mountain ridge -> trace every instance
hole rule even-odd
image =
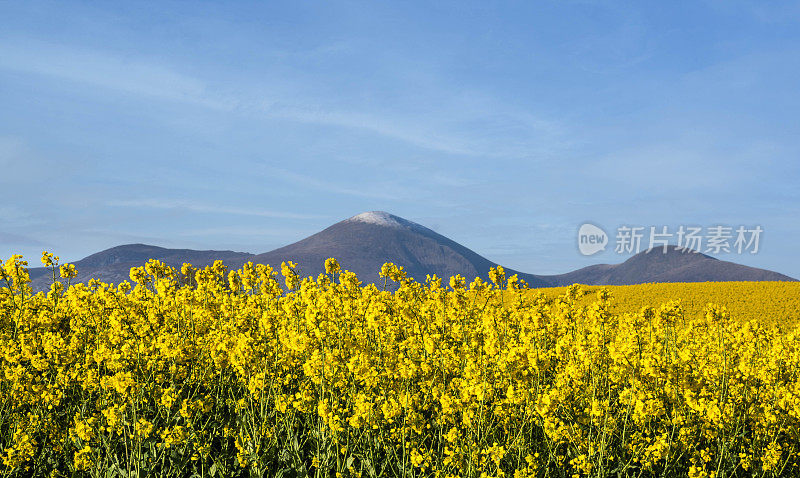
[[[93,254],[74,262],[79,274],[73,282],[86,282],[90,277],[115,284],[128,279],[130,268],[143,265],[148,259],[157,259],[179,269],[185,261],[200,268],[220,259],[231,268],[239,268],[246,262],[269,264],[276,268],[283,262],[291,260],[298,264],[301,275],[315,275],[324,271],[324,260],[334,256],[344,268],[356,273],[363,283],[381,283],[378,273],[383,262],[393,262],[404,267],[410,276],[423,283],[429,273],[445,279],[458,273],[470,281],[476,277],[487,278],[489,269],[497,264],[466,247],[420,224],[383,211],[367,211],[338,222],[314,234],[282,247],[259,254],[231,251],[172,249],[144,244],[119,245]],[[675,246],[668,246],[666,252],[650,250],[641,252],[618,264],[596,264],[562,274],[540,275],[521,272],[504,266],[508,277],[516,273],[532,287],[562,286],[577,283],[592,285],[621,285],[651,282],[690,282],[748,280],[770,280],[793,281],[797,280],[783,274],[725,261],[694,251],[680,250]],[[30,268],[33,290],[47,290],[52,279],[46,268]]]

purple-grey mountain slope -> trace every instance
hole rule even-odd
[[[409,276],[421,282],[425,281],[427,275],[436,275],[444,280],[459,273],[469,281],[479,276],[487,279],[489,269],[498,265],[454,241],[414,222],[380,211],[362,213],[337,223],[311,236],[289,245],[254,257],[252,262],[275,265],[291,260],[299,264],[302,275],[315,275],[324,271],[324,260],[330,257],[335,257],[343,268],[356,273],[363,283],[381,282],[378,274],[382,263],[391,262],[403,266]],[[520,274],[532,286],[547,286],[548,282],[529,274]],[[507,268],[507,277],[517,272]]]
[[[566,285],[577,283],[596,285],[622,285],[642,283],[665,282],[745,281],[795,281],[791,277],[775,272],[720,260],[704,254],[689,250],[682,250],[674,246],[668,246],[666,254],[661,247],[638,253],[622,263],[613,265],[603,264],[590,266],[560,275],[547,276],[546,280],[555,285]]]
[[[254,255],[249,253],[209,250],[205,251],[186,249],[172,249],[142,244],[128,244],[114,247],[91,255],[74,263],[79,275],[73,279],[73,283],[85,282],[92,278],[98,279],[104,282],[117,284],[125,280],[129,280],[130,268],[144,265],[150,259],[157,259],[173,267],[180,269],[183,263],[188,262],[200,268],[211,264],[218,259],[233,267],[239,267]],[[50,269],[40,267],[28,269],[32,280],[31,286],[35,290],[48,290],[52,281],[52,273]]]
[[[278,270],[282,261],[298,262],[301,275],[316,275],[323,271],[325,258],[335,257],[344,269],[355,272],[364,283],[380,283],[378,272],[384,262],[393,262],[404,267],[410,276],[421,282],[430,274],[446,279],[458,273],[470,281],[478,276],[487,278],[489,269],[497,264],[456,242],[421,225],[382,211],[373,211],[356,215],[292,244],[259,255],[229,251],[201,251],[186,249],[170,249],[140,244],[118,246],[92,255],[74,263],[79,273],[76,283],[96,278],[105,282],[118,283],[129,278],[129,268],[143,265],[149,258],[158,259],[178,269],[185,261],[201,268],[220,258],[231,268],[237,268],[247,261],[271,265]],[[508,276],[516,273],[533,287],[557,286],[578,283],[590,285],[619,285],[658,282],[747,281],[792,281],[796,279],[776,272],[736,264],[691,251],[681,251],[671,245],[665,254],[659,249],[639,253],[618,265],[601,264],[558,275],[537,275],[522,273],[506,268]],[[30,271],[34,290],[48,289],[51,279],[49,270],[33,267]]]

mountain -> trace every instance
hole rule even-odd
[[[150,259],[156,259],[179,269],[185,261],[201,268],[212,263],[219,258],[226,264],[233,267],[239,267],[255,255],[247,253],[228,251],[177,249],[172,249],[142,244],[130,244],[115,247],[96,253],[73,263],[77,269],[78,275],[72,283],[84,282],[92,278],[98,279],[102,281],[116,284],[129,279],[129,272],[132,267],[142,266]],[[34,290],[48,290],[52,281],[52,272],[48,269],[39,267],[28,269],[32,281],[31,285]]]
[[[547,276],[546,280],[554,285],[567,285],[575,283],[594,285],[621,285],[658,282],[694,282],[717,281],[792,281],[797,280],[782,274],[767,270],[755,268],[717,259],[692,250],[682,250],[675,246],[668,246],[665,253],[661,247],[638,253],[622,263],[614,265],[604,264],[590,266],[561,275]]]
[[[157,259],[179,269],[185,261],[201,268],[220,258],[231,268],[237,268],[247,261],[271,265],[278,270],[282,261],[298,262],[300,275],[316,275],[324,271],[324,260],[334,256],[343,268],[355,272],[363,283],[381,283],[378,273],[383,262],[393,262],[404,267],[409,276],[423,283],[427,275],[435,274],[444,279],[459,273],[469,281],[478,276],[487,278],[489,269],[497,264],[458,243],[419,224],[382,211],[372,211],[356,215],[292,244],[261,254],[227,251],[172,249],[140,244],[118,246],[89,256],[74,263],[80,275],[73,282],[82,282],[94,277],[105,282],[118,283],[129,278],[129,268],[142,265],[149,259]],[[775,272],[723,261],[692,251],[683,251],[670,245],[664,254],[661,249],[642,252],[619,264],[601,264],[558,275],[533,275],[505,268],[508,276],[516,273],[533,287],[557,286],[578,283],[590,285],[619,285],[655,282],[750,281],[792,281],[796,279]],[[34,290],[48,290],[51,279],[49,269],[31,268],[30,273]]]
[[[489,269],[498,265],[463,246],[421,225],[382,211],[372,211],[360,214],[339,222],[311,236],[289,245],[254,257],[252,262],[275,265],[290,260],[298,263],[302,275],[315,275],[324,271],[324,260],[330,257],[335,257],[343,268],[356,273],[361,281],[379,283],[379,269],[384,262],[392,262],[402,266],[409,276],[423,283],[428,274],[435,274],[444,280],[458,273],[470,281],[479,276],[487,279]],[[529,274],[520,274],[531,286],[546,286],[548,282]],[[507,268],[507,277],[517,272]]]

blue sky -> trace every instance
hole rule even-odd
[[[35,264],[44,248],[70,261],[118,244],[141,242],[163,246],[262,252],[293,242],[361,211],[384,210],[421,223],[502,264],[530,273],[559,273],[596,263],[617,263],[627,258],[610,250],[587,258],[578,253],[577,228],[589,220],[613,235],[617,226],[759,225],[764,229],[758,254],[721,254],[716,257],[799,276],[800,201],[800,3],[796,2],[288,2],[0,2],[0,225],[0,253],[23,253]]]

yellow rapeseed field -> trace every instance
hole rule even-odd
[[[0,271],[0,454],[3,476],[182,477],[200,476],[429,477],[661,477],[800,476],[800,335],[797,328],[798,288],[774,284],[645,285],[632,288],[587,288],[575,285],[559,291],[531,291],[500,268],[490,271],[491,282],[430,277],[422,284],[407,278],[402,268],[386,263],[380,275],[395,287],[364,285],[330,258],[317,278],[298,278],[291,263],[282,264],[280,274],[267,266],[248,264],[238,271],[227,271],[221,262],[197,271],[186,263],[179,272],[155,260],[130,271],[131,283],[61,285],[55,278],[73,279],[77,271],[46,252],[41,261],[52,269],[54,284],[48,293],[31,294],[25,262],[13,255]]]
[[[671,300],[680,299],[686,317],[698,317],[704,314],[708,303],[715,303],[726,307],[732,319],[744,321],[753,319],[763,323],[775,323],[788,327],[800,321],[800,282],[706,282],[702,283],[653,283],[625,286],[605,286],[614,296],[612,308],[615,313],[640,311],[642,307],[658,304]],[[565,294],[567,287],[537,289],[552,298]],[[600,286],[582,286],[586,292],[592,292],[579,302],[586,305],[594,298],[594,292],[601,290]]]

